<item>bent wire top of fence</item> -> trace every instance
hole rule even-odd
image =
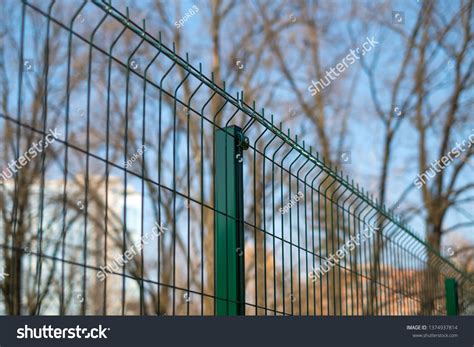
[[[3,284],[4,311],[14,314],[187,314],[196,315],[231,314],[266,315],[343,315],[444,314],[449,311],[445,299],[451,284],[445,286],[445,279],[455,278],[457,296],[456,310],[462,312],[471,306],[472,279],[417,236],[403,221],[327,161],[286,133],[269,118],[245,102],[243,91],[233,96],[212,77],[208,77],[172,49],[146,31],[145,21],[141,27],[106,1],[95,0],[72,9],[53,11],[57,4],[23,1],[18,76],[17,109],[0,116],[7,135],[3,146],[15,148],[5,160],[21,161],[36,140],[41,142],[37,157],[10,176],[2,186],[3,209],[11,215],[11,223],[2,225],[4,260],[10,276]],[[48,128],[62,131],[47,143]]]

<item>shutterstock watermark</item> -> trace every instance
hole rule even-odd
[[[199,12],[199,8],[195,5],[192,6],[192,7],[188,9],[188,10],[185,14],[179,21],[175,22],[175,25],[178,29],[184,26],[185,22],[187,21],[198,12]]]
[[[146,146],[142,145],[137,151],[137,152],[132,155],[128,161],[124,163],[126,169],[130,168],[140,156],[144,155],[143,154],[146,150]]]
[[[100,325],[96,328],[82,328],[78,325],[74,328],[53,328],[51,325],[39,327],[34,327],[32,328],[25,324],[24,327],[17,329],[17,339],[87,339],[108,339],[106,332],[110,332],[111,328],[106,328]]]
[[[5,270],[1,270],[3,271],[0,271],[0,280],[5,280],[9,275]],[[6,269],[6,267],[3,268]]]
[[[364,230],[363,234],[352,235],[335,253],[330,255],[317,269],[313,267],[313,271],[309,272],[309,276],[312,280],[314,282],[326,273],[341,260],[351,251],[362,242],[372,237],[375,232],[379,230],[379,228],[371,226],[367,226]]]
[[[283,214],[288,212],[290,208],[294,206],[295,204],[299,202],[299,200],[303,198],[304,195],[303,194],[300,190],[298,193],[294,195],[290,201],[284,206],[280,208],[280,213]]]
[[[312,80],[311,86],[310,84],[307,89],[313,97],[315,95],[326,87],[334,80],[342,74],[348,67],[356,62],[356,60],[359,60],[361,55],[363,56],[367,53],[371,51],[378,43],[372,35],[372,38],[366,37],[366,41],[362,44],[362,48],[350,49],[350,53],[349,53],[343,58],[341,62],[336,64],[335,68],[331,67],[328,72],[326,69],[325,76],[317,81]]]
[[[473,132],[469,135],[468,140],[462,140],[460,144],[460,142],[456,142],[456,146],[450,150],[447,154],[440,158],[434,161],[429,165],[429,169],[422,173],[417,175],[417,178],[413,182],[417,189],[419,189],[438,173],[445,169],[449,165],[455,160],[453,159],[460,157],[462,153],[468,149],[474,144],[474,129],[471,129]]]
[[[163,234],[168,229],[161,224],[159,225],[156,221],[152,231],[150,239],[150,234],[146,234],[139,240],[132,244],[130,248],[122,254],[115,257],[111,264],[104,266],[100,266],[101,270],[97,272],[97,278],[101,281],[105,280],[109,273],[117,273],[120,269],[120,268],[126,264],[144,248],[144,245],[158,237]]]
[[[57,132],[57,127],[53,130],[49,129],[48,133],[45,137],[45,142],[43,145],[43,139],[33,143],[28,150],[23,153],[17,160],[13,160],[8,163],[8,168],[3,169],[0,173],[0,184],[2,184],[13,176],[14,173],[16,173],[24,167],[33,159],[37,157],[39,153],[43,152],[50,144],[57,140],[57,139],[61,134]]]

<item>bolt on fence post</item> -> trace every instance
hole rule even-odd
[[[446,278],[445,281],[446,304],[446,309],[447,315],[458,315],[458,304],[457,285],[456,280],[453,278]]]
[[[216,130],[214,147],[215,155],[215,177],[214,181],[215,201],[215,293],[216,315],[245,315],[245,308],[244,248],[243,199],[243,150],[248,149],[248,139],[242,134],[242,129],[236,126],[230,126],[225,128]]]

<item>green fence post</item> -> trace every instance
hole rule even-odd
[[[242,134],[242,130],[236,126],[232,126],[222,129],[218,129],[215,134],[215,178],[214,182],[215,200],[215,305],[216,315],[245,315],[244,250],[243,201],[243,150],[248,148],[248,139]]]
[[[447,315],[457,315],[458,313],[458,306],[457,285],[456,280],[453,278],[446,278],[445,281],[446,303],[446,307]]]

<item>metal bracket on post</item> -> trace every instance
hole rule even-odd
[[[230,126],[216,131],[214,148],[215,158],[215,177],[214,181],[215,201],[215,306],[216,315],[224,316],[239,315],[245,315],[244,241],[243,206],[243,150],[248,149],[248,139],[242,134],[242,129],[236,126]]]
[[[447,315],[458,315],[458,304],[457,285],[456,280],[453,278],[446,278],[445,281],[446,304],[446,309]]]

